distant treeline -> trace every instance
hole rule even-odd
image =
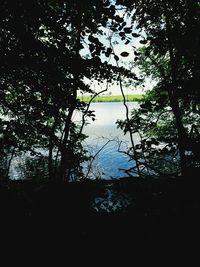
[[[123,102],[123,96],[121,95],[100,95],[95,97],[92,102]],[[134,94],[136,95],[126,95],[125,97],[127,102],[134,101],[140,101],[144,99],[144,95],[138,94]],[[91,96],[86,96],[82,95],[84,96],[78,96],[78,97],[81,101],[88,102],[91,100]]]

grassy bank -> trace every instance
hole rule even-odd
[[[93,102],[122,102],[123,100],[123,99],[122,95],[100,95],[95,98],[94,98]],[[136,95],[126,95],[125,98],[126,96],[126,101],[130,102],[131,101],[140,101],[144,99],[144,95],[138,94],[134,94]],[[81,101],[88,102],[89,102],[91,98],[91,96],[80,96],[78,97]]]

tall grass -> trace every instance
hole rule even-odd
[[[123,100],[123,99],[122,95],[115,95],[117,96],[111,95],[100,95],[95,98],[94,98],[93,102],[122,102]],[[144,99],[144,95],[137,94],[139,95],[126,95],[125,97],[127,102],[134,101],[142,101]],[[92,96],[86,96],[82,95],[84,96],[78,96],[78,97],[81,101],[88,102],[90,101],[91,97]]]

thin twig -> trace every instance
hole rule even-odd
[[[85,177],[86,178],[87,178],[91,170],[92,166],[93,163],[98,154],[105,148],[107,144],[115,140],[112,139],[112,140],[109,139],[95,154],[96,155],[92,156],[92,160],[90,162],[87,173]]]
[[[80,129],[79,134],[81,134],[85,125],[85,121],[86,121],[85,117],[86,117],[89,110],[90,106],[92,102],[96,97],[102,93],[107,91],[108,89],[108,82],[107,80],[106,87],[106,88],[99,92],[94,94],[91,98],[88,103],[87,108],[84,112],[82,118],[82,123]]]
[[[130,139],[132,148],[134,152],[135,155],[136,153],[135,145],[134,143],[133,136],[131,131],[129,115],[129,109],[127,105],[125,95],[123,89],[121,74],[119,71],[119,83],[120,89],[123,99],[123,104],[125,108],[126,113],[126,117],[128,129]],[[135,161],[136,163],[138,174],[140,176],[141,176],[139,166],[137,158]],[[111,39],[112,39],[112,35],[110,38],[110,45],[112,49],[114,55],[116,56],[115,52],[114,51],[114,47],[113,47]],[[119,65],[117,60],[115,59],[117,67],[119,68]]]

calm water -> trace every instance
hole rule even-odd
[[[89,124],[85,127],[83,132],[88,135],[84,145],[85,145],[88,150],[95,158],[92,162],[92,165],[90,161],[84,165],[85,171],[88,175],[88,178],[94,179],[98,178],[109,179],[115,179],[126,176],[123,170],[119,169],[127,169],[130,167],[134,166],[134,161],[130,162],[128,157],[123,153],[118,152],[120,143],[120,150],[125,150],[130,144],[130,140],[128,135],[124,135],[122,130],[117,128],[116,121],[118,119],[125,119],[125,108],[122,102],[115,102],[113,103],[91,103],[90,110],[95,110],[96,117],[95,121],[88,121]],[[12,161],[10,171],[10,175],[11,179],[22,179],[23,175],[23,171],[22,170],[26,164],[25,163],[25,156],[21,157],[15,157]],[[44,168],[43,164],[36,162],[34,167],[32,166],[29,168],[33,169],[33,167],[40,177],[44,172]],[[130,109],[139,107],[137,102],[129,102],[128,105]],[[80,122],[79,114],[75,114],[73,120],[78,122]],[[134,138],[136,144],[138,140],[138,135],[135,135]],[[91,170],[88,174],[88,167]],[[44,151],[39,151],[44,154]],[[93,167],[89,167],[90,165]]]
[[[101,177],[105,179],[114,179],[125,176],[125,172],[119,169],[126,169],[130,167],[134,166],[134,162],[130,162],[128,157],[123,153],[119,152],[119,142],[121,145],[120,150],[125,150],[130,144],[130,140],[128,135],[124,135],[123,131],[117,128],[116,121],[118,119],[125,119],[125,108],[122,102],[115,102],[111,103],[91,103],[91,110],[95,110],[96,120],[90,124],[85,127],[84,132],[86,134],[89,136],[86,140],[86,145],[93,155],[97,154],[96,159],[93,163],[94,174],[91,173],[91,178],[96,175]],[[129,102],[128,105],[130,109],[139,107],[137,102]],[[134,135],[134,140],[136,144],[138,141],[138,136]]]

